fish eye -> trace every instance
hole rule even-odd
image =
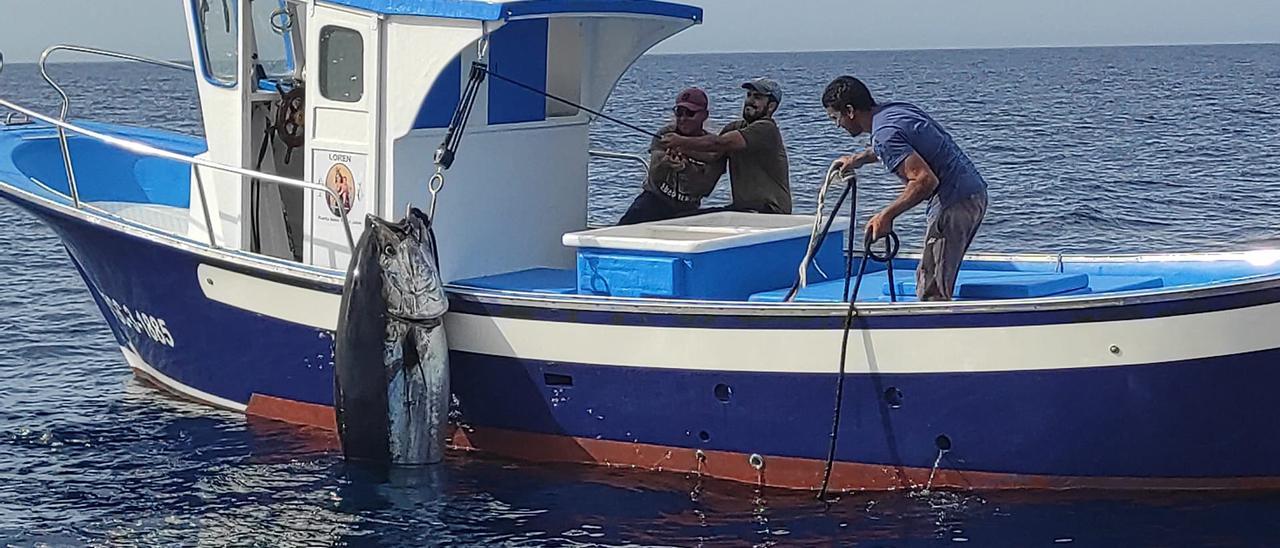
[[[391,256],[396,256],[396,250],[391,244],[386,244],[383,250],[385,254]]]

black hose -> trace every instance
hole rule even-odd
[[[883,255],[877,255],[871,249],[873,242],[868,239],[864,241],[864,254],[858,268],[851,295],[849,289],[850,277],[848,273],[851,268],[853,255],[851,251],[853,238],[848,239],[844,298],[848,303],[844,320],[831,433],[829,437],[829,445],[819,497],[824,500],[827,494],[838,441],[838,434],[842,408],[848,341],[856,308],[857,295],[863,280],[867,264],[872,261],[887,263],[892,302],[896,303],[892,262],[900,247],[900,241],[896,233],[890,232],[885,239],[885,251]]]

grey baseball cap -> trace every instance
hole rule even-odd
[[[745,89],[752,90],[764,94],[771,95],[777,102],[781,103],[783,95],[781,87],[776,81],[765,78],[756,78],[752,80],[744,83],[740,86]]]

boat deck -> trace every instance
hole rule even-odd
[[[1243,261],[1171,264],[1115,263],[1085,263],[1067,264],[1062,272],[1044,269],[1057,267],[1052,264],[985,261],[970,261],[960,272],[954,298],[959,301],[1005,300],[1056,297],[1066,298],[1129,293],[1174,288],[1186,288],[1241,281],[1280,273],[1280,264],[1264,267]],[[451,285],[460,288],[551,295],[592,294],[578,290],[578,275],[574,269],[533,268],[520,271],[454,281]],[[881,265],[876,265],[877,270],[865,274],[856,300],[860,302],[915,302],[915,259],[901,259],[895,262],[893,296],[890,295],[889,272]],[[833,279],[814,282],[798,292],[794,301],[801,303],[841,302],[844,288],[843,277]],[[779,287],[753,293],[744,301],[756,303],[781,303],[790,287]]]

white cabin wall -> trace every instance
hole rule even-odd
[[[662,41],[695,23],[691,21],[664,19],[652,19],[643,21],[609,18],[584,18],[582,22],[585,59],[583,71],[583,105],[597,110],[601,109],[623,75],[641,55]]]
[[[470,130],[462,145],[453,168],[446,173],[447,183],[439,197],[435,227],[443,278],[448,281],[535,267],[573,268],[575,252],[562,244],[562,234],[585,229],[587,220],[587,166],[588,126],[584,120],[574,119],[549,127],[545,122]],[[396,174],[433,173],[432,155],[443,133],[420,131],[396,142],[392,152]],[[394,217],[398,219],[409,203],[425,208],[430,203],[425,178],[417,178],[422,182],[398,186],[392,196]]]

